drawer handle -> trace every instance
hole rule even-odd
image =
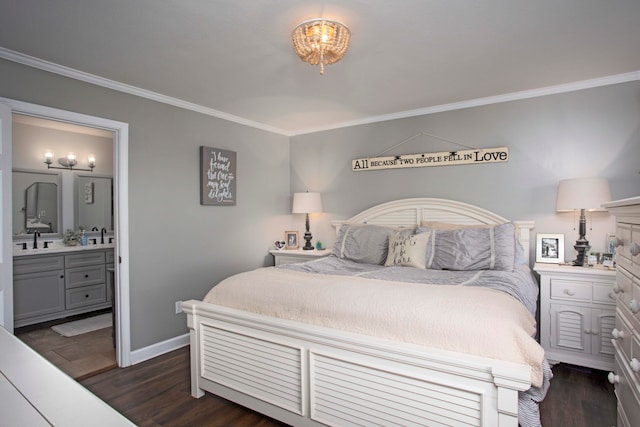
[[[571,296],[575,295],[575,291],[571,289],[564,289],[564,293],[570,296]]]
[[[635,372],[640,372],[640,361],[637,360],[639,359],[633,358],[630,362],[631,369]]]
[[[61,275],[60,278],[63,279],[64,277],[64,275]]]
[[[620,238],[616,236],[611,239],[611,241],[614,247],[624,246],[623,245],[623,240]]]
[[[619,376],[612,372],[610,372],[607,377],[610,384],[615,384],[619,383]]]
[[[640,305],[637,300],[634,299],[629,302],[629,307],[633,314],[638,314],[636,313],[640,312]]]
[[[625,338],[625,334],[623,330],[619,330],[616,328],[615,327],[612,331],[612,335],[614,339],[623,339]]]
[[[86,273],[84,277],[87,278],[90,276],[87,274]]]
[[[89,294],[85,294],[85,298],[89,298]]]
[[[640,254],[640,244],[633,242],[630,246],[630,251],[632,255],[633,256],[638,256],[636,255]]]
[[[619,293],[624,293],[624,289],[623,286],[622,286],[617,283],[613,285],[613,289],[614,293],[618,294]]]

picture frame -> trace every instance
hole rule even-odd
[[[557,264],[564,263],[564,234],[536,234],[536,263],[555,263]]]
[[[236,181],[237,173],[237,153],[233,151],[212,147],[200,146],[200,204],[211,206],[236,206],[236,191],[237,185]]]
[[[285,249],[289,250],[294,249],[298,249],[299,247],[299,232],[297,231],[285,231]]]

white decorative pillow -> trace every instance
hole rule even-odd
[[[409,235],[396,233],[394,234],[389,234],[389,247],[385,266],[405,266],[414,267],[422,269],[426,269],[426,253],[430,235],[430,231],[415,235]]]

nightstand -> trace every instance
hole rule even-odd
[[[562,362],[603,370],[612,370],[614,363],[614,348],[611,341],[612,331],[615,327],[615,311],[616,295],[614,291],[616,280],[615,270],[611,270],[601,266],[583,267],[564,265],[536,263],[534,269],[540,276],[540,339],[548,360],[551,365]]]
[[[302,262],[330,255],[332,251],[328,249],[322,250],[312,250],[295,249],[291,250],[272,250],[268,251],[275,257],[275,266],[286,264]]]

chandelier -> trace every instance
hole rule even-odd
[[[313,65],[320,65],[320,74],[324,74],[324,66],[335,63],[341,59],[348,49],[350,38],[350,30],[343,24],[337,21],[330,20],[319,18],[315,18],[301,23],[293,30],[292,37],[295,50],[302,60],[308,62]]]

